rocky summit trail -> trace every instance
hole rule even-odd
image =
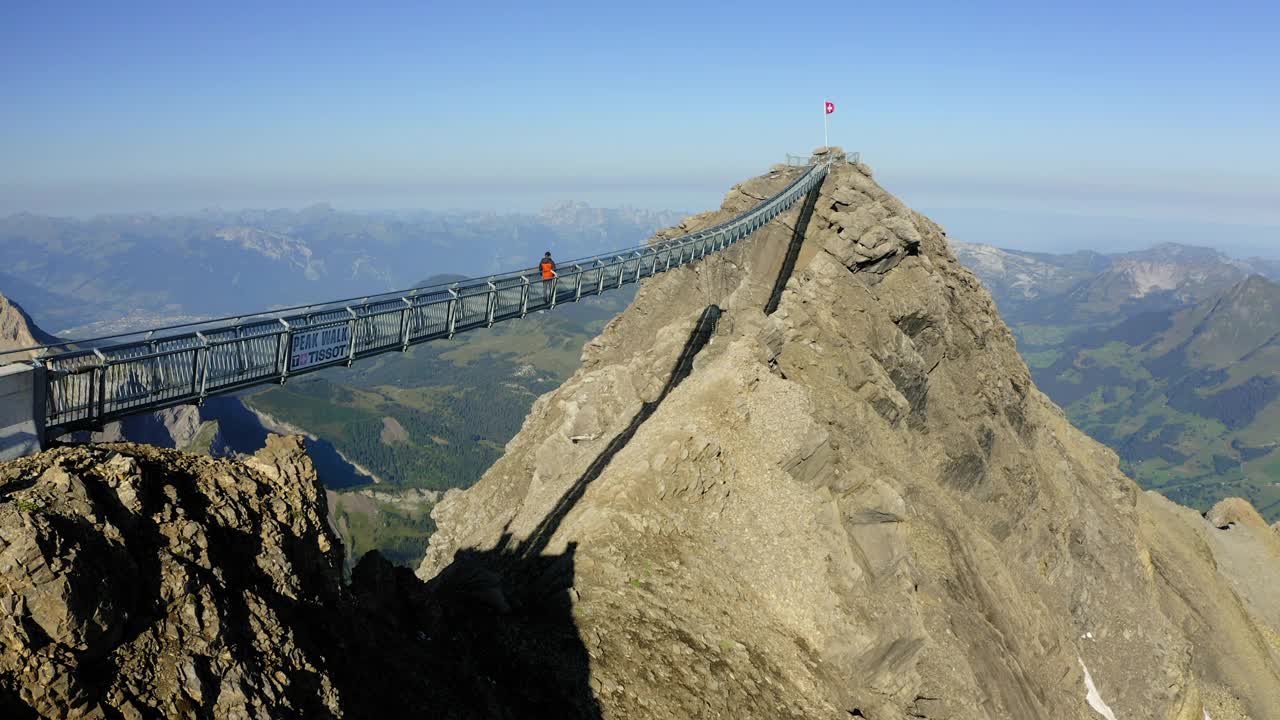
[[[438,529],[417,575],[368,554],[343,584],[337,538],[327,525],[324,495],[298,439],[275,438],[253,458],[218,460],[131,444],[60,448],[0,466],[0,713],[7,717],[857,718],[1263,720],[1280,717],[1280,638],[1274,588],[1280,587],[1280,537],[1245,503],[1231,500],[1204,517],[1140,489],[1119,471],[1116,455],[1081,433],[1037,390],[986,290],[956,261],[942,229],[881,189],[866,165],[851,163],[838,160],[812,203],[795,206],[745,243],[644,282],[635,302],[584,349],[582,366],[565,384],[539,399],[502,457],[472,489],[448,492],[433,513]],[[732,189],[720,210],[692,217],[660,238],[715,225],[784,187],[800,170],[780,167]]]

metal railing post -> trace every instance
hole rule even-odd
[[[596,294],[598,295],[604,292],[605,278],[605,270],[606,266],[602,260],[597,260],[597,265],[599,270]]]
[[[448,289],[451,296],[447,306],[447,317],[446,321],[447,329],[447,337],[452,338],[456,332],[457,311],[460,300],[456,285]]]
[[[348,351],[347,356],[346,366],[349,367],[353,364],[355,358],[356,336],[359,329],[358,323],[359,317],[356,312],[349,307],[345,307],[347,311],[351,316],[348,321],[349,331]]]
[[[279,367],[279,383],[283,385],[287,379],[289,373],[289,369],[292,352],[292,339],[293,331],[291,325],[281,317],[277,319],[284,328],[284,332],[276,336],[282,340],[278,340],[277,349],[277,363]]]
[[[486,319],[487,327],[492,327],[495,321],[495,315],[498,296],[497,288],[494,282],[491,280],[487,282],[489,289],[486,299]]]
[[[109,362],[103,353],[98,349],[94,347],[93,352],[99,361],[99,370],[97,408],[95,424],[101,428],[105,414],[107,375],[109,366]],[[89,417],[93,418],[94,413],[91,408]]]
[[[45,406],[42,410],[46,423],[54,417],[57,413],[59,404],[54,392],[55,371],[45,363],[42,356],[38,356],[32,360],[33,366],[43,369],[42,377],[45,384],[45,389],[44,393],[45,401]]]
[[[96,395],[95,382],[96,373],[93,369],[88,372],[88,380],[84,395],[84,411],[86,420],[91,418],[92,414],[94,399]],[[73,404],[68,411],[77,410],[75,403],[79,400],[79,397],[72,397]],[[78,385],[82,385],[86,383],[75,383]],[[73,411],[73,416],[71,419],[75,419]]]
[[[412,315],[414,307],[413,302],[408,298],[402,297],[401,299],[407,306],[401,310],[401,325],[400,332],[402,352],[408,350],[410,343],[410,335]]]
[[[575,264],[574,267],[577,272],[575,287],[575,292],[574,301],[576,302],[580,300],[582,292],[583,272],[582,268],[578,265]]]
[[[528,304],[530,288],[530,284],[527,276],[522,275],[521,278],[522,283],[521,292],[521,299],[520,316],[525,317],[528,312]]]
[[[147,364],[150,385],[153,390],[161,386],[159,358],[156,355],[156,343],[149,339],[152,333],[148,333],[147,337],[148,354],[152,356],[150,360]]]
[[[198,332],[195,334],[202,344],[196,351],[197,358],[203,357],[203,362],[197,362],[200,376],[199,391],[197,403],[202,405],[206,398],[208,389],[209,361],[210,346],[207,339],[202,333]]]
[[[245,344],[243,340],[243,326],[237,326],[237,341],[236,345],[237,349],[237,356],[239,363],[239,372],[242,373],[246,372],[248,368],[248,362],[245,348]]]
[[[548,309],[554,309],[557,303],[558,295],[558,285],[560,278],[558,274],[550,279],[550,298],[547,310]],[[578,284],[580,289],[581,276],[579,273],[578,280]]]
[[[636,270],[635,271],[634,282],[638,283],[641,277],[643,262],[643,253],[638,251],[634,253],[637,260]]]

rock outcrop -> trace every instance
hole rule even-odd
[[[506,682],[495,691],[492,678],[503,676],[497,644],[500,630],[468,627],[466,611],[452,611],[453,601],[372,553],[353,570],[351,585],[341,583],[342,550],[325,519],[324,492],[299,438],[270,437],[266,448],[241,461],[221,460],[131,444],[66,447],[0,465],[0,716],[60,718],[495,717],[490,708],[532,705],[549,691]],[[555,670],[520,669],[513,668],[556,689]]]
[[[0,470],[0,584],[3,600],[0,706],[25,706],[45,717],[102,717],[107,707],[125,717],[214,715],[254,717],[271,707],[309,714],[335,710],[338,701],[332,679],[323,671],[324,658],[299,637],[310,606],[334,599],[339,587],[341,556],[324,529],[324,516],[315,512],[322,493],[299,442],[279,439],[244,466],[133,445],[64,448],[10,463]]]
[[[195,405],[180,405],[144,414],[131,416],[107,424],[101,431],[77,433],[74,437],[76,441],[97,443],[128,442],[141,443],[158,447],[188,450],[208,453],[220,450],[222,443],[215,421],[203,419],[200,408]],[[193,447],[198,440],[202,441],[203,447]]]
[[[1230,578],[1209,522],[1140,489],[1119,471],[1116,455],[1072,427],[1059,409],[1037,390],[986,290],[954,259],[943,230],[878,187],[866,166],[838,163],[824,184],[797,265],[775,315],[761,313],[797,213],[793,210],[747,244],[646,282],[633,305],[584,350],[582,369],[561,388],[539,400],[503,457],[473,489],[448,494],[433,513],[438,528],[419,575],[445,585],[459,558],[484,556],[488,573],[477,594],[499,619],[524,616],[534,558],[573,558],[572,617],[589,656],[591,691],[604,718],[996,718],[1272,718],[1280,704],[1280,648],[1265,606]],[[682,384],[665,395],[666,383],[699,312],[711,304],[723,310],[717,333]],[[783,186],[796,170],[778,168],[731,190],[721,211],[693,217],[670,234],[709,225]],[[542,642],[546,663],[557,663],[552,643]]]
[[[1249,502],[1240,498],[1228,498],[1215,506],[1206,516],[1206,522],[1197,524],[1213,552],[1216,566],[1232,587],[1255,615],[1262,618],[1270,628],[1280,632],[1280,537]]]
[[[12,362],[31,358],[35,354],[30,352],[7,352],[44,343],[57,342],[57,338],[40,330],[22,308],[22,307],[0,294],[0,361]]]

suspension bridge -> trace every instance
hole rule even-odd
[[[182,404],[200,403],[209,396],[237,391],[340,365],[508,321],[607,292],[695,262],[746,239],[819,186],[830,168],[830,158],[795,161],[788,155],[788,165],[798,164],[797,177],[779,192],[728,221],[683,236],[562,263],[557,276],[545,281],[536,268],[433,286],[153,329],[146,331],[17,349],[8,354],[33,353],[35,359],[0,365],[0,460],[33,453],[69,432],[100,429],[107,423],[128,416]]]

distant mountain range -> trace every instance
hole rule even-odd
[[[957,257],[984,281],[1007,319],[1062,323],[1111,322],[1118,316],[1150,310],[1176,308],[1205,299],[1257,273],[1280,281],[1280,261],[1253,258],[1245,260],[1235,259],[1213,249],[1167,243],[1142,251],[1110,255],[1087,251],[1061,255],[1007,250],[985,245],[952,242]]]
[[[1258,259],[1238,260],[1210,249],[1167,244],[1146,251],[1112,255],[1077,253],[1069,255],[1035,254],[953,242],[958,257],[984,281],[1019,340],[1019,347],[1041,389],[1066,410],[1073,422],[1117,451],[1127,472],[1146,487],[1155,488],[1179,502],[1203,509],[1232,494],[1247,497],[1270,520],[1280,519],[1280,284],[1280,263]]]
[[[22,214],[0,219],[0,287],[22,304],[43,327],[54,332],[72,330],[79,335],[134,329],[156,324],[376,293],[411,286],[418,278],[438,272],[484,274],[532,264],[548,249],[564,260],[640,243],[657,229],[677,222],[682,214],[662,211],[593,208],[581,203],[563,203],[534,214],[455,212],[354,213],[319,205],[296,211],[210,211],[188,216],[120,215],[78,220]]]

